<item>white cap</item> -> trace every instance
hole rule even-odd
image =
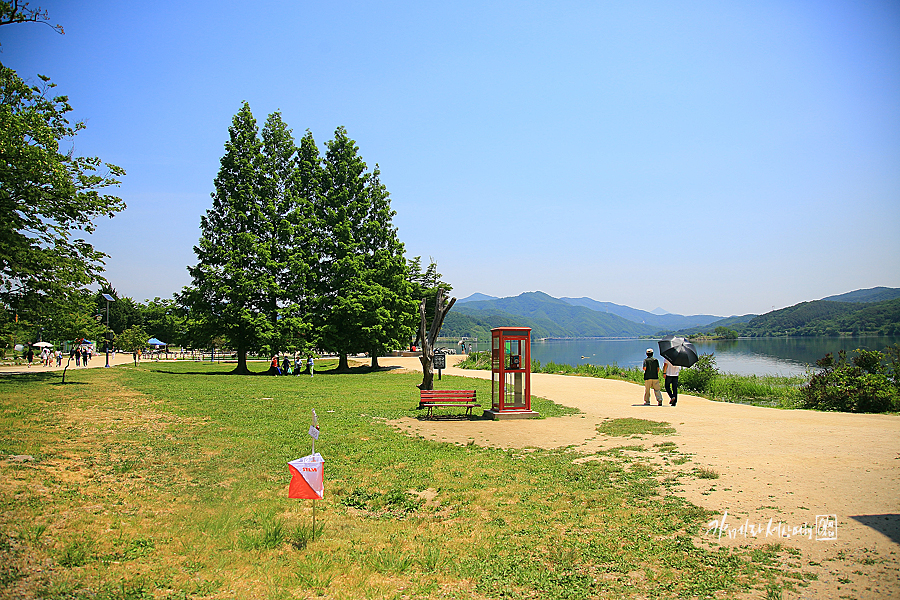
[[[648,355],[652,355],[653,354],[653,350],[648,348],[646,351],[646,352]]]

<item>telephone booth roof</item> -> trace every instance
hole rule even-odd
[[[529,336],[531,332],[531,327],[524,327],[504,326],[502,327],[496,327],[491,329],[491,333],[497,332],[505,337],[508,336]]]

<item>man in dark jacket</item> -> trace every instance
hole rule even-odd
[[[650,390],[653,389],[659,406],[663,405],[662,396],[659,381],[659,364],[656,358],[653,358],[653,349],[646,349],[647,356],[643,362],[644,380],[645,391],[644,396],[644,405],[650,405]]]

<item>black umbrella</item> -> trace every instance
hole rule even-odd
[[[687,341],[683,337],[667,336],[658,342],[660,350],[660,354],[675,366],[690,367],[698,361],[698,354],[696,349],[693,344]]]

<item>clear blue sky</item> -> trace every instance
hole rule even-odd
[[[75,140],[75,151],[123,166],[128,173],[118,193],[129,206],[91,238],[108,255],[107,276],[120,293],[137,299],[168,297],[188,283],[201,216],[207,208],[232,117],[246,99],[261,126],[268,114],[279,109],[298,140],[309,128],[321,147],[344,124],[370,168],[379,163],[408,255],[433,256],[458,298],[479,292],[501,297],[537,290],[556,296],[586,296],[648,310],[726,315],[757,313],[856,289],[878,286],[900,287],[900,4],[895,1],[663,2],[289,2],[38,2],[67,33],[59,35],[43,24],[0,27],[1,61],[32,80],[38,73],[50,76],[88,126]]]

